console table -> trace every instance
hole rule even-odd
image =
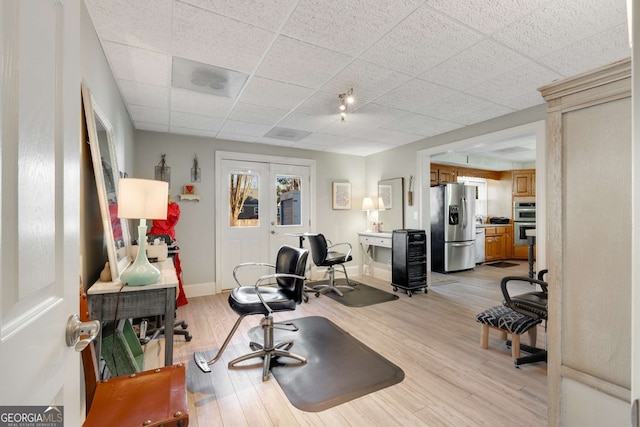
[[[360,248],[360,274],[365,275],[365,263],[366,265],[368,274],[372,274],[372,267],[373,257],[372,255],[373,247],[377,247],[392,248],[392,233],[378,232],[358,232]]]
[[[165,366],[173,365],[173,327],[171,327],[175,314],[176,291],[178,284],[178,279],[172,259],[168,258],[167,260],[152,264],[160,270],[161,276],[158,283],[144,286],[123,286],[120,281],[105,282],[99,281],[93,284],[87,291],[87,300],[89,308],[89,315],[92,320],[105,321],[115,321],[130,318],[137,318],[151,316],[164,315],[165,323],[169,322],[170,327],[166,327],[164,332],[165,338]],[[101,355],[102,329],[101,327],[95,342],[96,354]]]

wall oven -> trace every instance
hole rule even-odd
[[[514,245],[519,246],[524,246],[528,245],[526,233],[527,230],[536,229],[536,211],[535,202],[514,202]]]
[[[514,222],[514,245],[519,246],[524,246],[528,245],[526,233],[527,230],[536,230],[536,222]]]
[[[514,202],[514,222],[536,222],[536,209],[535,202]]]

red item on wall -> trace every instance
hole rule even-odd
[[[153,224],[148,233],[149,234],[166,234],[170,236],[172,240],[175,240],[175,227],[180,217],[180,209],[178,204],[174,202],[170,202],[168,205],[167,216],[167,220],[153,220]],[[187,304],[188,301],[184,292],[182,278],[182,272],[179,254],[177,253],[173,256],[174,264],[179,284],[179,290],[177,298],[177,306],[179,307]]]
[[[153,225],[147,234],[165,234],[170,235],[171,239],[175,240],[175,227],[180,217],[180,209],[178,204],[174,202],[170,202],[168,205],[167,216],[167,220],[161,220],[153,219]]]

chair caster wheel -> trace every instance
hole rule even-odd
[[[193,335],[186,335],[185,337],[185,341],[187,342],[191,341],[193,337],[191,336]]]

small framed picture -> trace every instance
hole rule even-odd
[[[332,209],[337,210],[351,210],[351,182],[333,182],[332,193]]]
[[[392,192],[392,185],[382,184],[378,184],[378,191],[379,197],[383,205],[384,210],[388,210],[392,208],[392,199],[393,201]]]
[[[185,185],[183,194],[187,195],[191,195],[195,194],[195,186],[193,185]]]

